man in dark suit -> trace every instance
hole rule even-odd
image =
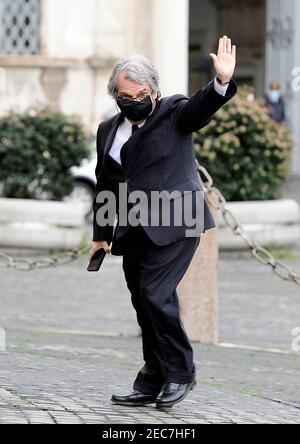
[[[196,383],[196,371],[193,359],[193,351],[180,318],[178,296],[176,289],[187,269],[198,246],[203,232],[216,226],[206,202],[196,169],[192,138],[192,133],[208,124],[215,113],[236,94],[237,86],[232,78],[236,62],[236,48],[226,36],[219,40],[218,54],[211,54],[217,76],[189,99],[182,94],[160,99],[159,76],[152,64],[145,57],[137,56],[122,60],[115,65],[108,86],[108,91],[116,101],[121,111],[119,114],[101,123],[97,133],[97,145],[98,161],[96,169],[97,182],[94,205],[93,241],[89,257],[101,248],[114,255],[122,255],[125,276],[142,334],[143,355],[145,363],[135,379],[132,392],[126,395],[112,395],[112,403],[137,406],[155,403],[157,408],[170,407],[184,399]],[[159,206],[152,198],[152,191],[160,192],[161,203],[168,209],[169,220],[166,225]],[[133,195],[137,192],[143,192],[147,199],[137,205]],[[126,185],[126,206],[122,197],[121,187]],[[157,223],[149,223],[149,212]],[[125,212],[128,217],[125,223],[121,223]],[[114,230],[114,222],[117,214],[118,223]],[[115,198],[115,203],[109,202],[110,198]],[[185,206],[184,200],[189,200],[189,205]],[[177,216],[182,216],[180,224]]]

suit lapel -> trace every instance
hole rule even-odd
[[[123,118],[121,114],[118,114],[113,121],[110,129],[108,132],[107,137],[105,143],[103,152],[102,165],[104,165],[105,157],[107,153],[110,149],[112,146],[114,139],[116,135],[117,130]]]

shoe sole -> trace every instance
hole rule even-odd
[[[131,403],[133,402],[129,402],[123,401],[125,402],[119,401],[117,401],[111,400],[112,404],[119,405],[134,407],[138,407],[145,406],[150,404],[154,404],[156,402],[155,400],[151,401],[139,402]]]
[[[191,386],[180,399],[177,400],[169,403],[156,403],[156,408],[159,409],[168,408],[166,409],[171,408],[176,404],[182,401],[186,398],[190,391],[191,391],[195,388],[196,384],[196,380],[194,380]]]

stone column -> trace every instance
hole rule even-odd
[[[299,26],[300,14],[300,4],[299,0],[267,0],[267,28],[266,51],[266,87],[269,85],[270,81],[275,80],[281,83],[286,104],[288,122],[291,126],[293,130],[295,141],[295,146],[292,160],[291,171],[293,174],[300,175],[300,128],[299,124],[300,106],[300,30]]]
[[[151,31],[152,47],[152,60],[157,67],[160,73],[162,94],[166,96],[178,93],[183,94],[187,94],[188,90],[188,51],[189,29],[189,0],[152,0],[152,27]]]
[[[219,250],[218,247],[218,228],[209,230],[202,235],[200,243],[187,272],[177,288],[179,296],[181,318],[187,333],[190,340],[210,344],[214,344],[218,343],[218,261]],[[218,211],[213,208],[217,205],[218,198],[214,193],[206,196],[214,219],[216,225],[218,220]]]

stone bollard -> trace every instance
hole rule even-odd
[[[180,304],[180,314],[185,329],[190,340],[210,344],[214,344],[218,343],[218,262],[219,255],[218,240],[218,228],[214,228],[203,234],[198,248],[195,254],[188,270],[177,288]],[[218,196],[214,193],[209,193],[206,197],[216,225],[218,222],[218,210],[213,209],[212,205],[216,206],[218,202]]]
[[[4,329],[0,327],[0,352],[5,352],[6,350],[6,333]]]

